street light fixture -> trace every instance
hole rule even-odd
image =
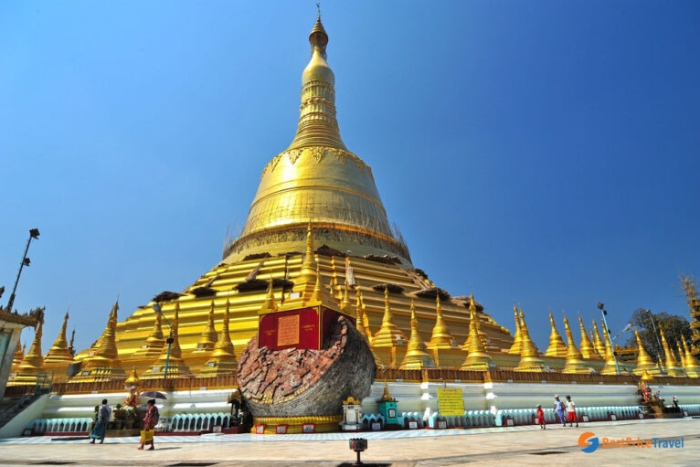
[[[610,337],[610,330],[608,326],[606,318],[608,312],[604,308],[604,303],[599,302],[597,306],[602,312],[602,319],[609,339]],[[617,375],[620,375],[620,371],[616,350],[615,352],[613,341],[611,340],[609,345],[613,346],[612,351],[615,363]]]
[[[164,319],[170,330],[169,336],[166,341],[168,346],[164,371],[164,379],[167,379],[168,375],[170,355],[171,353],[171,347],[174,340],[172,326],[168,319],[164,315],[161,308],[159,303],[155,303],[152,307],[154,311]]]
[[[30,236],[27,243],[16,280],[6,308],[11,312],[14,304],[15,298],[15,294],[18,284],[22,270],[24,266],[30,266],[30,260],[27,256],[28,250],[32,239],[38,240],[40,233],[37,228],[29,229]]]

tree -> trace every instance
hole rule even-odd
[[[677,343],[684,340],[688,345],[691,341],[692,330],[687,319],[681,316],[676,315],[672,315],[666,312],[654,313],[647,309],[639,308],[633,314],[630,322],[638,331],[644,348],[654,362],[657,362],[659,355],[663,355],[663,349],[661,346],[661,338],[658,332],[662,329],[669,345],[670,350],[674,354],[674,358],[678,358],[677,347]],[[636,339],[632,335],[626,342],[626,347],[636,347]]]

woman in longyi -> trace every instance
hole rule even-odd
[[[159,419],[159,413],[155,403],[155,399],[152,399],[147,402],[148,408],[143,421],[143,429],[141,432],[141,441],[138,450],[143,450],[145,445],[150,445],[149,450],[154,450],[154,431]]]

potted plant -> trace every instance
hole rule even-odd
[[[124,420],[126,417],[126,411],[123,409],[121,404],[117,403],[115,406],[115,409],[113,413],[115,421],[116,420]]]

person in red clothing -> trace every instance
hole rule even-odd
[[[150,447],[148,450],[154,450],[154,442],[152,430],[154,430],[159,420],[159,413],[155,403],[155,399],[152,399],[147,402],[148,409],[143,421],[143,428],[140,446],[138,448],[139,450],[143,450],[145,445],[149,443]]]
[[[540,426],[540,429],[546,429],[545,419],[544,412],[540,403],[536,407],[537,411],[536,412],[537,418],[537,422]]]

